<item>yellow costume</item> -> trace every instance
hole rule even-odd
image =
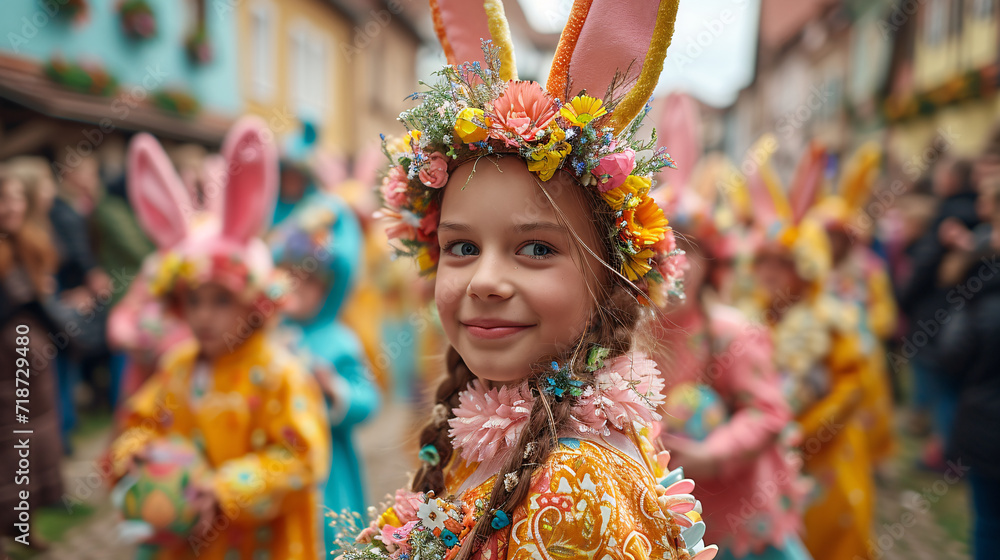
[[[210,484],[219,502],[218,538],[185,540],[180,547],[157,550],[156,559],[196,558],[206,560],[237,558],[316,559],[322,551],[318,485],[324,480],[329,467],[329,437],[325,421],[324,405],[317,385],[290,355],[268,342],[264,331],[252,334],[243,345],[209,365],[207,388],[199,390],[194,378],[198,353],[196,343],[185,344],[167,357],[161,369],[125,404],[123,432],[112,445],[111,456],[117,477],[124,475],[131,457],[155,439],[177,434],[191,440],[202,452],[213,472]]]
[[[858,413],[865,431],[870,457],[876,465],[891,456],[895,446],[892,427],[893,405],[884,342],[891,337],[896,328],[897,312],[892,286],[884,262],[868,248],[866,243],[872,221],[863,211],[863,207],[868,201],[878,173],[881,159],[881,148],[875,143],[869,143],[860,147],[843,166],[837,194],[825,196],[813,211],[814,217],[822,223],[830,234],[846,236],[852,244],[846,256],[835,265],[828,282],[830,292],[843,302],[853,304],[860,314],[861,347],[867,362],[860,376],[863,394]]]
[[[787,199],[765,160],[759,175],[751,180],[760,236],[755,255],[772,254],[789,258],[804,286],[804,293],[773,296],[760,292],[752,300],[751,317],[761,317],[772,330],[777,370],[784,376],[785,392],[802,432],[803,471],[815,485],[805,507],[803,542],[816,560],[839,560],[866,556],[873,513],[874,490],[867,441],[857,410],[863,395],[863,376],[867,366],[857,333],[857,309],[846,306],[826,293],[831,264],[830,242],[821,224],[809,214],[820,185],[826,158],[819,146],[809,148]]]

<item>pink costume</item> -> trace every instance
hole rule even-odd
[[[772,346],[767,329],[749,323],[738,310],[722,305],[711,305],[705,312],[710,316],[709,337],[705,337],[704,318],[700,313],[691,312],[679,317],[668,316],[661,325],[667,332],[660,338],[668,347],[668,355],[660,355],[657,360],[668,388],[687,382],[707,384],[719,394],[729,412],[728,420],[713,430],[703,442],[721,470],[715,479],[698,478],[699,498],[703,503],[707,528],[705,542],[715,542],[738,557],[760,552],[769,545],[781,549],[787,536],[798,531],[803,491],[798,478],[799,469],[783,434],[792,420],[792,413],[783,396],[780,383],[771,358]],[[662,439],[668,450],[675,435],[664,434]]]

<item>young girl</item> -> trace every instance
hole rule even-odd
[[[438,388],[433,416],[421,434],[421,466],[408,490],[397,492],[395,504],[363,535],[371,547],[349,552],[347,557],[370,558],[388,551],[393,557],[500,558],[592,557],[601,558],[686,558],[691,554],[714,557],[715,547],[699,552],[703,523],[695,523],[693,483],[678,477],[672,488],[656,490],[666,455],[651,460],[646,432],[661,399],[659,375],[651,361],[632,350],[644,303],[673,287],[671,239],[663,213],[648,195],[650,174],[669,163],[662,149],[643,159],[636,156],[635,120],[655,83],[676,9],[676,2],[578,3],[564,32],[546,92],[535,82],[517,81],[507,24],[500,4],[450,1],[431,4],[450,62],[473,61],[444,69],[443,82],[418,96],[423,103],[401,116],[411,130],[404,147],[386,146],[394,164],[382,187],[386,215],[397,220],[390,231],[404,253],[414,255],[426,272],[436,271],[435,299],[448,340],[447,375]],[[624,94],[614,71],[642,65],[635,88]],[[605,99],[566,95],[570,78],[575,91],[610,92]],[[484,62],[474,58],[479,37],[490,37]]]
[[[814,214],[822,223],[830,239],[832,267],[828,281],[829,291],[841,301],[855,307],[859,315],[859,331],[862,348],[867,364],[862,370],[861,382],[864,394],[858,410],[858,416],[867,438],[869,455],[875,466],[882,464],[891,457],[894,447],[892,428],[893,409],[891,389],[887,366],[885,343],[895,332],[897,311],[886,264],[869,246],[870,234],[860,227],[863,207],[870,197],[879,172],[881,148],[873,142],[861,146],[843,166],[837,194],[824,197],[817,205]]]
[[[332,449],[331,472],[324,491],[323,508],[337,513],[345,509],[360,513],[365,511],[364,486],[352,435],[355,427],[374,413],[378,407],[379,397],[368,369],[363,348],[355,333],[339,321],[339,313],[353,286],[357,272],[363,265],[361,252],[362,233],[353,213],[339,198],[324,192],[315,192],[307,197],[268,237],[276,263],[288,272],[291,284],[285,310],[287,318],[281,329],[290,337],[295,353],[304,357],[324,392],[328,408]],[[332,546],[335,537],[327,527],[326,545]]]
[[[816,560],[866,557],[873,511],[874,490],[866,440],[855,412],[862,395],[860,373],[865,364],[857,339],[856,315],[825,293],[830,264],[830,248],[824,229],[815,219],[807,215],[820,185],[826,157],[815,145],[805,154],[787,199],[781,188],[767,189],[757,177],[751,181],[759,229],[753,269],[758,291],[752,304],[751,316],[761,317],[773,334],[775,364],[783,379],[785,396],[801,429],[804,471],[816,484],[807,501],[804,523],[804,544]]]
[[[697,480],[708,526],[706,540],[720,545],[720,557],[730,559],[809,559],[797,533],[800,524],[802,491],[798,463],[787,440],[792,413],[782,394],[780,380],[775,370],[769,331],[750,321],[736,309],[720,303],[717,293],[729,284],[725,273],[720,273],[734,243],[721,217],[711,163],[703,161],[698,173],[668,177],[666,191],[677,194],[669,203],[677,230],[683,234],[677,244],[684,250],[686,297],[660,319],[657,330],[662,349],[656,356],[667,387],[671,387],[665,407],[661,440],[685,474]],[[670,124],[671,139],[690,146],[702,145],[696,134],[698,119],[696,109],[687,98],[672,95],[667,101],[664,125]],[[688,164],[693,167],[697,161],[690,157]],[[687,138],[677,135],[689,130]]]
[[[172,247],[148,273],[149,290],[178,307],[195,340],[167,354],[159,370],[125,405],[122,434],[113,443],[111,455],[115,475],[121,477],[151,459],[150,449],[164,441],[189,440],[203,456],[209,472],[190,481],[194,493],[185,499],[200,511],[198,521],[189,534],[156,540],[141,551],[152,558],[316,558],[320,553],[320,511],[317,488],[328,471],[329,445],[324,408],[317,384],[293,357],[268,339],[268,324],[277,312],[275,300],[279,296],[268,248],[256,237],[274,204],[276,184],[276,154],[257,120],[238,121],[223,145],[228,174],[221,217],[189,229],[183,209],[191,203],[158,143],[150,135],[137,135],[129,149],[129,193],[144,226],[162,245]],[[150,513],[169,517],[161,501]]]

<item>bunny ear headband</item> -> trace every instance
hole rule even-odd
[[[128,149],[127,187],[130,200],[137,213],[140,224],[160,250],[144,262],[144,272],[150,275],[149,287],[155,296],[167,296],[180,285],[194,286],[210,281],[218,282],[248,301],[254,301],[261,297],[275,299],[280,295],[274,285],[273,264],[266,247],[259,238],[273,209],[277,194],[277,152],[265,124],[255,117],[244,117],[235,124],[224,141],[222,152],[224,163],[214,174],[222,176],[225,184],[220,193],[207,193],[221,200],[208,199],[205,204],[207,216],[195,221],[196,210],[190,196],[159,143],[150,135],[142,133],[133,138]]]
[[[755,170],[748,178],[748,188],[754,212],[755,227],[765,238],[791,250],[798,274],[804,279],[817,282],[824,278],[830,267],[830,247],[825,232],[810,212],[814,207],[822,187],[827,158],[826,149],[816,141],[808,146],[797,167],[787,195],[770,164],[770,156],[778,143],[772,135],[764,135],[751,150],[757,159]]]
[[[652,287],[677,293],[679,279],[670,260],[679,255],[663,212],[649,195],[653,173],[675,165],[665,149],[656,147],[656,137],[641,142],[635,136],[648,109],[646,104],[658,79],[672,34],[679,0],[576,0],[558,45],[545,88],[535,82],[518,80],[509,27],[501,0],[430,0],[434,24],[450,66],[437,73],[441,81],[411,96],[421,104],[399,115],[409,131],[405,137],[382,144],[392,164],[380,190],[383,206],[380,216],[393,220],[388,232],[399,254],[415,257],[423,273],[433,273],[438,262],[437,226],[441,189],[448,182],[448,173],[465,161],[492,153],[520,156],[539,179],[548,182],[559,169],[568,172],[585,188],[596,189],[616,216],[614,228],[607,237],[616,241],[612,261],[620,264],[620,275],[650,295]]]

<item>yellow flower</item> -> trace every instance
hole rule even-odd
[[[527,164],[529,170],[539,176],[541,180],[546,181],[550,180],[565,158],[571,152],[571,146],[565,142],[565,131],[553,124],[549,128],[550,133],[547,143],[536,148],[528,157]]]
[[[560,112],[561,116],[569,121],[574,125],[582,127],[594,119],[607,114],[607,110],[603,106],[602,101],[593,97],[585,95],[575,97],[569,102],[561,107]]]
[[[615,210],[621,209],[628,195],[632,195],[632,199],[640,199],[646,196],[650,189],[652,180],[634,175],[629,175],[623,184],[602,194],[606,202]],[[638,205],[638,200],[634,203]]]
[[[623,254],[622,272],[630,281],[634,281],[644,276],[651,268],[649,261],[654,255],[652,249],[645,249],[634,255]]]
[[[421,246],[416,256],[416,260],[420,274],[427,274],[433,272],[437,264],[438,256],[431,253],[427,246]]]
[[[182,263],[181,259],[176,253],[170,252],[164,256],[156,272],[154,277],[150,282],[149,289],[152,294],[158,297],[164,295],[170,291],[172,287]]]
[[[478,108],[466,107],[458,113],[454,127],[454,132],[459,139],[466,143],[471,143],[483,141],[487,138],[490,122],[484,111]]]
[[[399,519],[392,507],[390,507],[379,517],[378,522],[379,527],[385,526],[387,524],[396,527],[404,525]]]

